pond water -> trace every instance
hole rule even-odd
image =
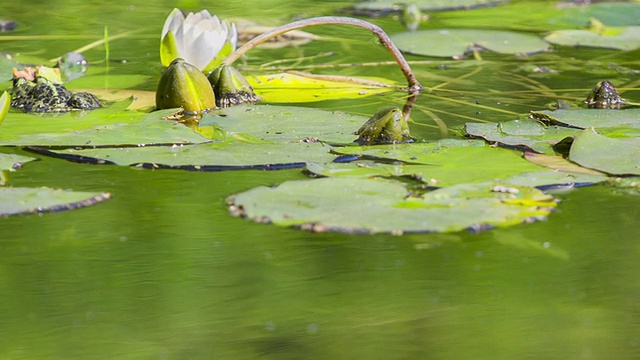
[[[228,215],[224,200],[230,195],[258,186],[307,177],[300,170],[219,172],[153,171],[103,165],[81,165],[46,157],[10,175],[10,186],[69,188],[80,191],[109,191],[114,197],[107,202],[81,210],[0,219],[0,298],[0,359],[419,359],[519,358],[546,359],[636,359],[640,357],[640,197],[601,185],[558,194],[562,204],[546,221],[479,233],[380,235],[317,234],[255,223]],[[483,54],[484,61],[451,62],[443,59],[410,57],[421,83],[429,88],[472,72],[469,77],[423,95],[413,113],[413,135],[436,139],[440,133],[423,109],[435,110],[451,128],[472,120],[506,121],[516,116],[472,105],[476,103],[522,114],[556,100],[537,88],[525,97],[513,95],[541,84],[551,89],[568,89],[554,94],[578,101],[600,79],[629,84],[638,76],[606,66],[588,72],[594,58],[638,69],[637,53],[564,48],[553,53],[523,57]],[[154,90],[161,69],[157,55],[160,29],[175,2],[135,2],[37,1],[30,5],[2,2],[0,15],[18,20],[20,27],[12,35],[61,35],[55,39],[2,41],[2,51],[49,59],[101,38],[105,25],[113,35],[132,30],[132,35],[110,43],[109,73],[113,75],[142,74],[154,79],[135,86],[141,90]],[[319,41],[297,48],[252,51],[245,66],[254,67],[271,61],[334,52],[314,62],[331,64],[390,61],[389,56],[367,33],[343,27],[310,29],[315,33],[349,40]],[[278,1],[226,4],[210,1],[184,1],[180,6],[191,11],[206,8],[225,17],[247,17],[268,24],[280,24],[293,18],[332,14],[348,2]],[[402,93],[383,97],[314,103],[306,105],[370,115],[384,106],[402,104]],[[394,66],[322,68],[312,72],[347,75],[376,75],[402,82],[402,74]],[[518,69],[523,65],[541,64],[552,67],[563,63],[574,65],[559,76],[539,77]],[[455,12],[434,14],[426,27],[457,25]],[[95,71],[105,68],[103,47],[85,52]],[[374,20],[390,33],[403,30],[394,18]],[[638,99],[638,92],[629,91],[623,95]],[[457,99],[468,104],[450,102],[437,97]]]

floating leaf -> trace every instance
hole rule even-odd
[[[629,26],[627,27],[609,27],[602,31],[586,30],[560,30],[552,32],[544,38],[545,40],[556,45],[590,47],[611,49],[624,50],[632,50],[640,48],[640,26]]]
[[[432,186],[446,186],[464,183],[481,182],[500,179],[504,180],[514,175],[529,172],[536,172],[543,169],[526,161],[515,151],[487,146],[480,142],[472,142],[461,140],[453,141],[449,140],[444,142],[358,147],[333,148],[333,152],[340,154],[356,155],[363,159],[369,159],[379,162],[387,162],[387,164],[374,163],[354,164],[307,164],[308,171],[318,175],[338,177],[357,176],[362,177],[381,176],[386,177],[409,176],[420,180]],[[391,160],[409,162],[404,164],[388,164]]]
[[[21,113],[9,113],[0,129],[0,145],[25,146],[29,145],[42,146],[106,146],[160,144],[201,143],[209,140],[185,126],[171,121],[163,120],[162,117],[171,114],[173,110],[160,111],[149,114],[124,110],[131,102],[126,100],[108,107],[82,113],[72,112],[57,116],[43,116]]]
[[[18,169],[22,167],[24,163],[32,161],[38,159],[31,157],[14,154],[8,154],[0,153],[0,171],[5,170],[10,170],[10,171]]]
[[[250,168],[275,170],[288,168],[303,167],[306,161],[331,162],[336,156],[330,154],[327,146],[319,143],[254,144],[228,143],[215,143],[173,146],[157,146],[137,148],[133,147],[123,148],[71,149],[56,150],[34,149],[40,153],[77,162],[108,164],[114,164],[126,166],[141,166],[147,168],[169,168],[198,171],[210,171],[233,170]]]
[[[482,138],[491,143],[497,143],[503,146],[519,148],[525,147],[537,152],[551,154],[555,153],[552,146],[569,136],[579,133],[579,130],[558,126],[546,126],[540,122],[527,119],[496,123],[465,123],[465,131],[469,136]]]
[[[640,109],[635,108],[633,109],[616,110],[608,109],[576,109],[570,110],[540,111],[532,111],[531,115],[536,118],[544,121],[561,124],[583,129],[592,127],[604,132],[611,133],[615,133],[619,136],[640,136]]]
[[[416,4],[422,11],[440,11],[462,9],[468,9],[485,6],[493,6],[505,2],[501,0],[416,0],[410,2]],[[392,11],[399,10],[398,1],[394,0],[373,0],[371,1],[366,1],[355,4],[352,8],[357,11]]]
[[[447,57],[460,57],[477,47],[502,54],[530,54],[549,50],[549,44],[536,36],[506,31],[470,29],[437,29],[395,34],[390,37],[402,51],[407,53],[426,56]]]
[[[480,230],[492,227],[503,227],[545,218],[556,205],[553,198],[536,189],[491,183],[463,184],[444,188],[428,193],[421,197],[409,197],[405,188],[398,183],[354,178],[327,178],[312,180],[288,181],[275,187],[258,187],[229,198],[228,203],[233,214],[246,217],[258,222],[268,222],[283,226],[294,226],[317,232],[334,231],[353,233],[385,233],[400,234],[407,232],[453,232],[467,229]]]
[[[110,193],[77,192],[66,190],[43,188],[0,188],[0,216],[5,216],[32,213],[52,212],[75,209],[92,205],[110,198]]]
[[[297,72],[267,75],[247,76],[247,80],[254,89],[256,94],[265,102],[276,103],[293,103],[314,102],[335,99],[352,99],[394,91],[399,86],[395,83],[381,78],[373,78],[369,79],[348,77],[315,75]]]
[[[552,19],[555,22],[578,26],[584,26],[590,19],[594,18],[610,26],[640,25],[640,6],[634,2],[604,2],[600,3],[593,3],[587,6],[569,6],[562,10],[563,15]]]
[[[587,129],[580,133],[575,139],[569,153],[569,159],[577,163],[582,166],[611,174],[620,175],[640,175],[640,139],[636,138],[611,138],[597,134],[593,129]]]
[[[213,138],[220,140],[241,139],[251,139],[251,141],[265,141],[279,143],[307,141],[319,141],[334,143],[352,143],[357,137],[354,132],[366,121],[367,117],[356,115],[352,115],[342,112],[300,107],[265,105],[248,105],[222,109],[206,114],[200,122],[200,131],[205,131],[207,127],[213,127],[221,131],[220,135]]]
[[[540,154],[529,152],[525,152],[524,155],[525,159],[537,165],[541,166],[561,172],[577,174],[581,174],[599,176],[606,176],[606,174],[599,171],[582,167],[560,156]]]

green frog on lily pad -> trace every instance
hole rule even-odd
[[[102,106],[99,100],[95,95],[85,92],[73,93],[60,83],[59,78],[55,72],[49,72],[50,68],[39,67],[34,70],[29,68],[19,71],[14,69],[13,86],[10,92],[12,97],[11,106],[22,110],[25,112],[46,113],[51,112],[56,113],[80,110],[91,110]]]

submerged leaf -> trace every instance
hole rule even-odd
[[[92,205],[106,200],[110,198],[110,193],[77,192],[66,190],[43,188],[0,188],[0,216],[4,216],[33,213],[52,212],[75,209]]]
[[[404,52],[417,55],[443,57],[461,57],[477,48],[484,49],[502,54],[531,54],[548,50],[549,46],[546,42],[536,36],[506,31],[470,29],[437,29],[401,33],[391,36],[396,45]]]
[[[229,198],[228,203],[233,214],[246,217],[258,222],[267,222],[282,226],[294,226],[317,232],[332,231],[355,233],[390,233],[398,235],[407,232],[453,232],[467,229],[476,230],[513,225],[545,218],[556,205],[553,198],[536,189],[492,183],[463,184],[440,189],[426,194],[422,197],[409,197],[405,188],[400,183],[352,178],[326,178],[313,180],[288,181],[275,187],[258,187]]]

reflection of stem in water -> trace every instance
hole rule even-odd
[[[230,65],[255,46],[290,31],[306,27],[312,26],[333,24],[342,25],[350,25],[364,28],[375,34],[395,59],[402,71],[408,83],[408,92],[413,93],[418,93],[424,89],[418,81],[412,71],[407,61],[383,29],[376,25],[359,19],[344,17],[326,16],[306,19],[290,23],[270,30],[253,38],[235,51],[223,61],[223,64]]]

